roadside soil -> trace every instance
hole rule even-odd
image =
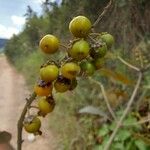
[[[29,96],[29,92],[25,84],[25,81],[22,75],[21,75],[16,71],[14,67],[9,64],[5,55],[1,54],[0,57],[0,131],[4,131],[4,130],[9,132],[12,134],[12,138],[11,143],[16,150],[17,132],[17,122],[22,110],[25,103],[25,98]],[[41,129],[43,132],[42,136],[36,136],[35,140],[33,142],[29,142],[27,133],[23,132],[23,136],[24,140],[23,145],[23,150],[56,150],[57,142],[56,143],[57,140],[55,134],[49,129],[48,124],[49,116],[46,116],[46,118],[42,119],[42,129]]]

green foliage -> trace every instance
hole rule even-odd
[[[4,39],[0,38],[0,50],[2,47],[3,49],[7,41],[7,39]]]
[[[5,48],[5,52],[11,62],[15,64],[15,62],[16,62],[18,58],[19,60],[21,56],[22,58],[22,56],[27,54],[27,51],[23,48],[25,47],[24,42],[24,38],[22,38],[21,34],[20,36],[16,36],[14,35],[11,40],[8,41],[6,46]]]
[[[39,70],[42,63],[43,65],[44,59],[41,55],[41,53],[34,52],[32,53],[28,56],[29,57],[23,59],[22,62],[23,60],[23,64],[21,64],[21,60],[17,60],[20,62],[18,62],[16,67],[23,73],[26,78],[27,84],[33,87],[33,86],[38,78],[38,75],[36,79],[35,77],[35,74],[39,74]],[[22,67],[23,66],[25,67]]]
[[[108,1],[102,0],[100,3],[99,0],[90,1],[84,0],[83,1],[77,0],[71,0],[73,1],[66,0],[62,0],[61,6],[55,2],[53,3],[49,1],[43,3],[43,13],[40,17],[34,12],[30,6],[27,7],[27,13],[25,14],[26,20],[26,24],[25,24],[23,32],[18,35],[14,35],[9,41],[5,48],[6,54],[13,63],[18,59],[22,58],[29,53],[36,50],[38,43],[40,39],[44,34],[51,33],[58,35],[61,39],[63,37],[62,41],[65,41],[68,36],[67,27],[68,29],[69,21],[75,16],[80,15],[84,15],[88,17],[94,22],[98,16],[98,13],[103,10],[104,6],[106,5]],[[145,26],[140,25],[144,33],[139,30],[138,25],[140,24],[136,24],[131,27],[132,21],[133,20],[129,20],[131,12],[130,11],[133,5],[126,1],[122,0],[120,1],[116,1],[116,8],[111,12],[111,16],[106,19],[102,20],[100,27],[98,24],[98,30],[112,32],[115,37],[116,41],[120,47],[124,48],[128,48],[128,45],[132,47],[132,43],[135,43],[139,41],[139,35],[145,36],[148,32],[149,27],[146,26],[149,20],[145,18],[146,11],[149,5],[149,1],[146,0],[134,1],[135,5],[138,5],[138,3],[142,3],[139,8],[135,10],[137,15],[137,20],[136,22],[142,21]],[[144,7],[144,12],[140,12],[142,7]],[[124,21],[125,19],[129,24],[125,24]],[[120,10],[120,5],[124,8]],[[136,29],[139,31],[137,36],[137,34]],[[124,54],[128,54],[127,50]],[[142,18],[138,17],[138,16],[142,16]],[[127,7],[123,5],[127,5]],[[126,40],[129,39],[129,41]]]
[[[44,59],[44,58],[39,51],[38,53],[36,52],[32,52],[29,56],[25,58],[25,56],[21,61],[21,59],[16,62],[17,65],[16,66],[18,69],[19,70],[23,73],[26,78],[27,84],[31,86],[33,86],[35,83],[37,79],[35,78],[35,74],[39,74],[39,69],[41,65],[42,63],[43,65]]]
[[[42,34],[43,34],[44,30],[43,30],[45,26],[49,25],[47,24],[47,20],[46,20],[41,17],[37,17],[37,15],[35,15],[31,18],[33,19],[28,19],[26,22],[26,23],[25,27],[24,32],[27,36],[28,37],[29,45],[32,47],[37,47],[38,44]]]
[[[124,121],[121,128],[119,129],[117,134],[114,139],[114,141],[111,147],[111,150],[135,150],[148,150],[149,148],[149,147],[143,140],[139,138],[137,139],[134,135],[135,132],[139,132],[141,130],[141,126],[138,122],[136,117],[130,114],[129,114],[125,120]],[[98,138],[101,138],[102,140],[102,142],[101,143],[96,145],[95,148],[95,150],[99,150],[104,149],[104,147],[107,143],[109,139],[109,135],[111,134],[114,129],[116,125],[116,123],[114,122],[112,123],[110,123],[102,125],[99,129],[97,133]],[[118,115],[120,116],[122,114],[122,110],[121,112],[119,111]]]

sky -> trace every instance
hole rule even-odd
[[[6,38],[10,39],[13,34],[18,34],[23,28],[24,22],[25,24],[25,19],[24,14],[25,14],[27,9],[27,5],[30,5],[33,10],[40,14],[41,10],[41,5],[44,0],[0,0],[0,38]],[[54,1],[56,0],[52,0],[50,1]]]

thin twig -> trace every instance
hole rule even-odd
[[[34,108],[39,110],[39,107],[35,106],[31,106],[28,108]]]
[[[64,48],[66,50],[68,50],[68,47],[66,45],[62,44],[59,45]]]
[[[111,114],[114,119],[117,120],[117,119],[112,109],[111,110],[111,106],[110,106],[108,98],[105,91],[104,87],[100,82],[99,86],[100,85],[103,96],[109,111],[110,111]]]
[[[110,0],[106,7],[104,8],[103,12],[99,15],[97,19],[94,23],[92,27],[93,28],[98,24],[103,17],[108,11],[112,4],[113,0]]]
[[[122,58],[119,56],[116,57],[122,62],[122,63],[131,68],[139,72],[140,70],[140,69],[127,62]]]
[[[97,33],[93,32],[88,35],[93,36],[99,36],[100,34],[101,33]]]
[[[147,122],[150,122],[150,118],[146,119],[130,124],[126,125],[123,126],[133,126],[143,124]]]
[[[138,110],[140,105],[140,104],[144,98],[148,90],[149,89],[144,89],[143,93],[141,95],[137,101],[136,104],[136,110]]]
[[[138,79],[133,92],[129,101],[126,108],[123,113],[123,115],[122,115],[117,123],[116,127],[110,137],[108,143],[107,141],[105,148],[104,146],[104,150],[109,150],[110,147],[113,141],[113,140],[115,137],[118,131],[121,126],[124,119],[127,115],[135,98],[137,94],[137,92],[141,83],[143,75],[140,71]]]
[[[17,146],[17,150],[21,150],[22,149],[22,145],[23,139],[22,141],[22,136],[23,122],[26,115],[27,111],[31,104],[34,100],[36,98],[36,94],[34,92],[27,101],[24,107],[19,120],[18,121],[17,128],[18,126],[18,133]]]
[[[139,59],[141,68],[145,67],[144,66],[143,58],[140,50],[139,51]]]
[[[93,43],[97,44],[97,41],[94,39],[92,38],[94,37],[88,36],[91,41],[93,41]]]
[[[103,96],[104,99],[108,109],[111,115],[114,119],[115,120],[117,120],[115,114],[112,109],[109,103],[109,101],[106,94],[104,87],[105,86],[101,85],[103,84],[91,78],[89,78],[89,79],[99,85],[101,89]]]
[[[140,70],[143,72],[145,72],[149,70],[150,68],[150,64],[148,64],[148,65]]]

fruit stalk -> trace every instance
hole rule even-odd
[[[17,150],[21,150],[22,149],[22,145],[23,141],[22,136],[23,122],[26,115],[28,109],[32,103],[35,99],[36,98],[36,94],[34,93],[32,93],[30,97],[31,98],[28,98],[26,103],[24,107],[20,117],[18,121],[17,128],[18,126],[18,130],[17,145]]]

